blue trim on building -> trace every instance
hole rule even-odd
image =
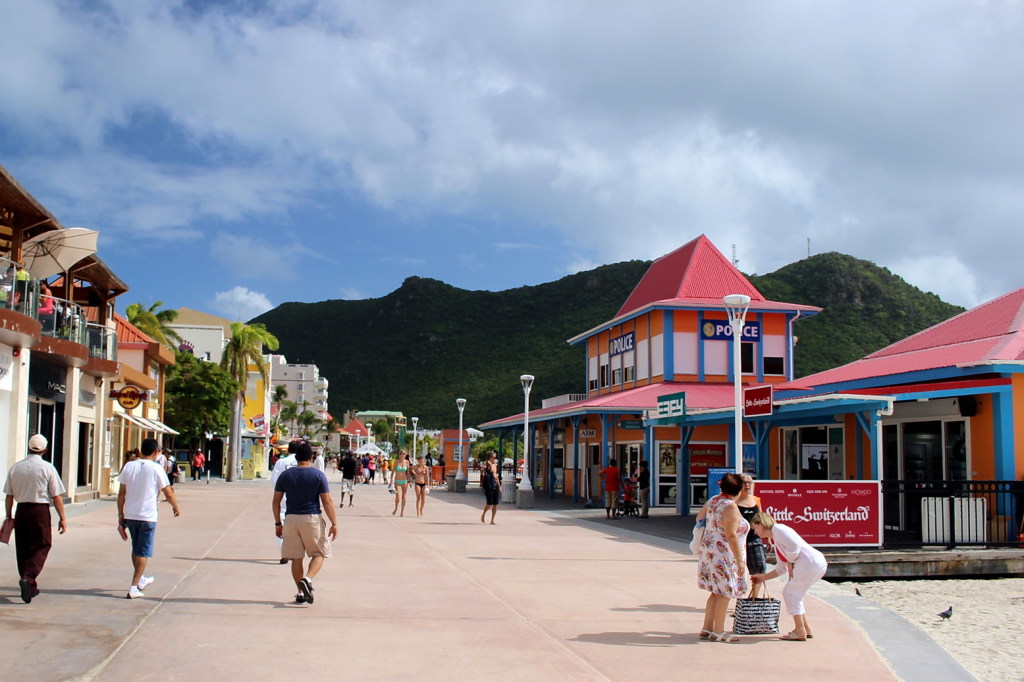
[[[764,383],[764,377],[763,369],[764,363],[764,322],[762,313],[757,313],[756,318],[761,331],[761,336],[759,340],[756,344],[757,352],[755,360],[755,372],[758,383]]]
[[[700,331],[703,327],[705,319],[703,311],[698,311],[697,342],[698,346],[697,351],[697,360],[698,366],[697,381],[701,383],[705,383],[705,343],[703,335]]]
[[[663,316],[663,340],[662,338],[663,372],[664,380],[669,381],[674,380],[675,375],[674,362],[674,315],[670,313]]]
[[[1012,396],[1008,390],[1005,395],[997,393],[992,396],[994,445],[994,464],[996,480],[1016,480],[1014,449],[1014,436],[1013,403]]]

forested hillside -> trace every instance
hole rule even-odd
[[[566,345],[565,340],[612,318],[651,263],[631,260],[566,277],[555,282],[497,292],[461,290],[436,280],[410,277],[397,290],[382,298],[355,301],[335,300],[316,303],[287,303],[256,318],[281,341],[280,351],[292,362],[314,362],[329,381],[329,408],[338,417],[346,409],[392,409],[421,417],[420,425],[429,428],[457,426],[456,397],[467,398],[466,426],[522,411],[523,396],[518,377],[525,372],[536,375],[532,406],[545,397],[585,391],[583,349]],[[821,306],[825,312],[797,323],[796,370],[798,377],[849,362],[963,311],[912,286],[882,267],[835,252],[810,257],[769,274],[749,278],[768,299]]]

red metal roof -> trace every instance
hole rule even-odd
[[[852,363],[801,378],[779,388],[818,386],[983,362],[1014,361],[1024,360],[1024,288],[1021,288],[895,343]]]
[[[146,344],[155,343],[155,341],[149,337],[132,324],[124,317],[118,313],[114,313],[114,317],[116,324],[116,333],[119,344],[126,344],[135,343]]]
[[[530,419],[548,419],[555,416],[601,411],[637,413],[656,408],[659,396],[685,392],[687,409],[712,409],[732,406],[734,386],[730,383],[701,383],[664,382],[598,396],[584,400],[530,411]],[[481,428],[491,428],[502,425],[514,425],[523,422],[523,413],[481,424]]]
[[[677,299],[705,299],[714,300],[716,305],[721,306],[721,297],[731,294],[747,294],[753,302],[766,300],[760,293],[721,253],[704,234],[672,252],[655,260],[618,312],[616,318],[655,302]]]

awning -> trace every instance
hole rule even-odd
[[[152,430],[152,426],[145,423],[138,418],[126,413],[119,413],[119,412],[115,415],[143,429],[148,430]]]
[[[163,433],[173,435],[180,435],[180,432],[179,432],[160,421],[155,419],[146,418],[145,420],[154,425],[157,429]]]

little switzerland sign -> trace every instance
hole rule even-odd
[[[787,481],[757,480],[756,494],[761,498],[761,508],[779,522],[794,529],[810,544],[816,546],[880,546],[882,541],[881,487],[879,481]]]
[[[757,416],[770,416],[773,412],[773,387],[770,385],[748,388],[744,389],[743,400],[743,406],[744,416],[748,417]]]

